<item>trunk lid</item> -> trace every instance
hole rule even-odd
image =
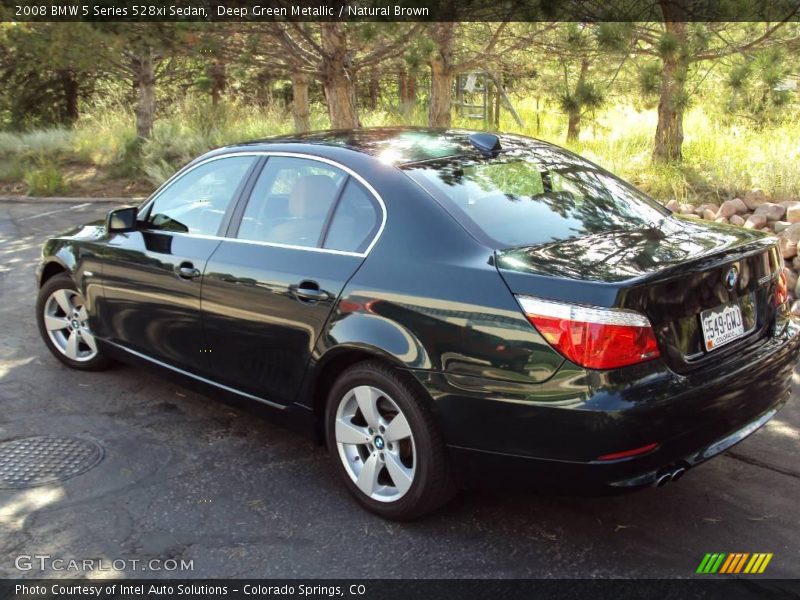
[[[646,314],[655,331],[662,358],[676,372],[685,372],[757,344],[767,336],[775,313],[772,302],[781,265],[775,239],[760,232],[672,216],[649,228],[611,231],[539,245],[496,251],[496,265],[512,292],[546,299],[592,306],[627,308]],[[707,350],[700,313],[732,303],[739,306],[745,335],[716,349]],[[732,286],[729,278],[732,269],[737,273]]]

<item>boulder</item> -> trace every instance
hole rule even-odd
[[[716,219],[716,212],[713,210],[709,209],[705,209],[703,212],[703,219],[708,220],[712,220],[712,221]]]
[[[694,214],[696,207],[693,205],[689,203],[684,203],[679,205],[679,212],[682,214]]]
[[[793,202],[786,207],[786,221],[791,223],[795,223],[800,222],[800,202]]]
[[[787,282],[787,286],[789,290],[795,290],[798,282],[798,278],[797,274],[788,267],[784,267],[783,272],[786,278]]]
[[[741,199],[735,198],[735,199],[724,201],[717,211],[717,217],[724,217],[728,218],[736,214],[742,214],[748,212],[748,208]]]
[[[731,224],[739,226],[744,226],[745,222],[745,219],[737,214],[736,214],[732,216],[731,216],[729,220]]]
[[[786,212],[785,208],[777,204],[767,202],[759,206],[755,210],[755,214],[764,214],[769,221],[777,221],[783,218]]]
[[[717,204],[708,202],[710,203],[702,203],[697,207],[695,212],[700,215],[704,214],[706,210],[710,210],[716,213],[720,208]]]
[[[679,212],[680,206],[677,200],[673,199],[666,204],[666,208],[673,212]]]
[[[748,209],[755,210],[759,206],[769,201],[768,200],[762,189],[756,188],[746,193],[743,200]]]
[[[800,223],[793,223],[782,232],[781,235],[795,242],[800,242]]]
[[[784,259],[790,259],[794,257],[798,254],[798,246],[797,241],[792,240],[785,237],[779,237],[779,244],[782,255]]]
[[[750,229],[762,229],[767,223],[767,218],[762,214],[752,214],[746,219],[744,227]]]
[[[774,232],[779,233],[783,231],[789,227],[790,223],[786,221],[780,221],[780,220],[773,223]]]
[[[715,222],[720,223],[725,223],[725,224],[729,223],[728,219],[724,217],[718,217],[714,219]]]

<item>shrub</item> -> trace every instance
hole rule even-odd
[[[51,196],[56,194],[65,192],[67,188],[58,165],[52,162],[46,161],[24,172],[23,179],[27,186],[26,194],[32,196]]]
[[[24,170],[20,161],[13,159],[0,159],[0,182],[17,182],[23,179],[24,174]]]

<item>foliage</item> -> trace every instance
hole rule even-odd
[[[57,164],[51,161],[45,161],[37,164],[24,172],[23,179],[27,187],[26,194],[33,196],[50,196],[64,192],[68,189],[64,182],[61,171]]]
[[[665,23],[468,23],[427,25],[360,23],[325,29],[327,34],[344,36],[346,52],[337,64],[325,57],[321,24],[215,23],[0,23],[0,123],[0,182],[28,180],[41,190],[60,188],[52,172],[72,164],[92,165],[111,176],[159,183],[184,163],[212,147],[292,131],[295,121],[293,72],[308,76],[308,128],[325,129],[331,125],[329,91],[337,89],[328,72],[346,70],[356,97],[357,118],[362,126],[427,125],[433,86],[433,62],[442,57],[445,82],[459,72],[485,69],[499,77],[526,125],[520,128],[503,107],[499,129],[522,132],[563,144],[582,152],[661,198],[706,195],[723,199],[758,186],[781,198],[800,194],[795,135],[798,107],[796,85],[800,23],[686,23],[684,29]],[[666,62],[677,68],[669,94],[669,111],[685,112],[682,164],[651,165],[659,101],[664,99]],[[142,98],[140,82],[147,80],[146,60],[152,60],[152,99]],[[490,125],[458,117],[452,125],[473,128]],[[409,78],[413,92],[403,98]],[[341,50],[329,35],[326,43]]]

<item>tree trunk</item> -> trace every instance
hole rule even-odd
[[[272,90],[273,74],[269,68],[265,68],[256,75],[256,89],[254,94],[257,103],[261,106],[265,106],[271,104],[274,98]]]
[[[347,47],[347,41],[341,23],[335,22],[322,22],[320,28],[322,45],[325,55],[322,65],[322,82],[332,129],[348,129],[360,127],[357,111],[354,76],[351,67],[351,61]]]
[[[581,95],[581,91],[584,85],[589,65],[589,61],[585,56],[582,60],[578,78],[574,91],[573,96],[575,100],[575,108],[568,111],[568,119],[567,142],[577,142],[579,138],[581,129],[581,123],[583,107],[582,105],[583,99]]]
[[[217,58],[209,66],[210,91],[213,106],[217,106],[222,98],[227,87],[227,81],[226,66],[223,60]]]
[[[380,91],[380,78],[377,70],[373,70],[370,75],[369,84],[369,108],[374,111],[377,108]]]
[[[431,60],[431,87],[429,113],[428,121],[430,127],[449,127],[451,122],[452,84],[453,76],[438,57]]]
[[[570,111],[568,114],[567,142],[577,142],[579,138],[581,126],[581,115],[580,111]]]
[[[408,74],[407,80],[406,91],[406,95],[404,100],[404,104],[408,106],[409,110],[416,105],[417,97],[417,74],[413,72]]]
[[[410,73],[404,68],[398,72],[398,85],[399,107],[402,114],[406,117],[410,116],[416,104],[416,76],[412,73]]]
[[[654,163],[665,163],[682,161],[683,126],[683,117],[685,102],[685,88],[689,64],[687,52],[688,41],[686,23],[671,21],[667,9],[662,6],[665,16],[665,31],[676,38],[679,47],[674,53],[663,58],[657,128],[652,159]]]
[[[310,128],[308,91],[309,91],[310,78],[307,74],[296,72],[291,75],[293,97],[292,102],[292,111],[294,122],[294,129],[296,133],[307,132]]]
[[[500,120],[502,101],[502,94],[504,82],[504,78],[502,72],[496,77],[495,96],[494,101],[495,105],[494,112],[494,122],[496,131],[500,129]]]
[[[79,116],[79,109],[78,105],[79,99],[79,86],[74,73],[69,70],[63,70],[59,72],[63,94],[63,114],[65,119],[69,122],[73,122],[77,120]]]
[[[136,79],[137,102],[135,111],[137,138],[146,139],[151,137],[153,128],[155,109],[155,85],[154,62],[152,51],[148,51],[134,59],[134,67]]]
[[[453,80],[454,74],[452,67],[453,63],[453,36],[455,23],[436,23],[432,29],[433,37],[436,47],[430,59],[431,77],[431,87],[429,113],[428,121],[430,127],[449,127],[451,123],[451,109]]]
[[[398,100],[400,108],[402,109],[408,92],[408,72],[404,69],[400,69],[398,72]]]

